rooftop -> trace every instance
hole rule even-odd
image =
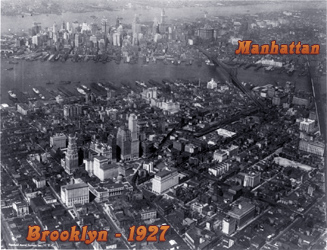
[[[254,205],[247,201],[243,200],[242,201],[237,204],[238,205],[233,206],[233,208],[227,213],[230,215],[242,216],[249,212],[251,210],[255,208],[255,205]]]
[[[70,190],[75,189],[88,187],[88,184],[84,183],[77,183],[75,184],[71,184],[63,186],[63,188],[67,189],[65,190]]]

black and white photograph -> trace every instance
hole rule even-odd
[[[327,112],[326,50],[327,0],[146,0],[1,0],[0,150],[1,249],[172,250],[327,250],[326,152]]]

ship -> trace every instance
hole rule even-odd
[[[41,93],[38,91],[40,90],[38,90],[35,88],[33,88],[33,91],[37,94]]]
[[[77,87],[77,91],[82,94],[85,95],[87,93],[81,88]]]
[[[45,83],[49,85],[51,84],[54,84],[54,82],[49,81]]]
[[[108,91],[111,90],[109,88],[104,86],[102,83],[98,82],[97,85],[103,88]]]
[[[5,69],[7,70],[13,70],[13,67],[9,68]]]
[[[61,55],[59,53],[57,56],[56,55],[54,60],[57,61],[60,59]]]
[[[11,98],[16,99],[17,99],[17,97],[15,93],[14,93],[10,90],[9,89],[8,93]]]
[[[146,88],[147,86],[144,82],[136,81],[135,82],[135,83],[141,86]]]
[[[254,71],[258,71],[259,69],[263,67],[263,65],[261,64],[257,66],[254,70]]]
[[[9,64],[18,64],[18,62],[14,61],[9,61]]]
[[[70,81],[62,81],[59,83],[64,84],[70,84],[72,82]]]
[[[50,57],[48,59],[48,61],[51,61],[55,56],[55,54],[54,54],[50,55]]]
[[[250,64],[246,64],[243,68],[245,70],[252,66],[254,64],[248,63]]]
[[[81,85],[82,88],[87,91],[91,91],[90,90],[87,86],[83,85]]]

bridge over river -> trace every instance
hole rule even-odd
[[[218,60],[214,57],[208,54],[208,52],[203,49],[199,48],[199,52],[200,50],[209,60],[213,62],[213,64],[221,68],[227,72],[230,78],[231,82],[247,96],[260,108],[262,109],[265,107],[264,106],[254,95],[251,91],[243,86],[240,82],[237,77],[237,68],[227,66],[227,65],[222,62]]]

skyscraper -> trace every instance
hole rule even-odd
[[[76,137],[71,135],[70,135],[68,140],[68,146],[65,158],[65,171],[70,174],[78,167],[78,153],[76,141]]]
[[[75,47],[79,47],[79,34],[75,34]]]
[[[131,131],[125,126],[120,126],[117,133],[117,141],[116,141],[118,148],[118,152],[117,152],[120,157],[120,159],[125,160],[130,160],[131,158]]]
[[[53,25],[52,32],[55,33],[56,33],[58,29],[57,30],[57,25],[55,22]]]
[[[135,13],[134,19],[132,25],[133,38],[132,43],[134,45],[138,43],[138,35],[141,31],[141,27],[139,21],[139,19]]]
[[[66,29],[69,33],[71,29],[71,27],[70,22],[67,22],[66,25]]]
[[[112,160],[114,160],[115,161],[117,157],[117,153],[116,148],[117,147],[116,142],[116,136],[112,135],[109,135],[107,139],[107,143],[110,147],[111,145],[112,151]]]
[[[107,19],[103,18],[101,24],[102,30],[102,34],[103,32],[105,37],[107,33]]]
[[[134,158],[138,158],[139,156],[139,140],[137,130],[137,116],[134,114],[130,114],[128,123],[128,127],[131,133],[131,157]]]
[[[41,27],[40,23],[34,22],[34,26],[32,28],[32,36],[34,36],[38,34],[39,34],[40,30],[41,32]]]
[[[159,23],[164,24],[165,24],[167,17],[165,14],[165,10],[163,9],[162,8],[161,15],[161,22]]]

